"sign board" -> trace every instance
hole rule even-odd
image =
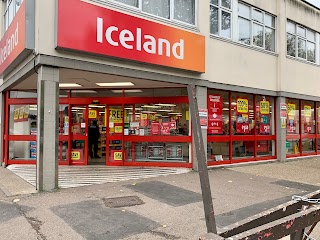
[[[205,37],[199,34],[177,28],[113,10],[99,6],[93,3],[80,0],[58,0],[57,48],[84,52],[106,56],[120,58],[152,64],[188,70],[198,72],[205,72]]]
[[[93,119],[97,118],[97,111],[95,110],[90,109],[89,112],[88,118],[89,116],[89,118],[93,118]]]
[[[286,128],[287,116],[287,108],[286,103],[280,103],[280,114],[281,124],[281,128],[284,129]]]
[[[201,129],[207,129],[208,125],[208,109],[199,109],[198,112],[199,110],[200,123]]]
[[[236,101],[236,133],[243,134],[248,134],[250,130],[249,125],[249,100],[246,98],[242,98],[238,97]]]
[[[222,134],[223,132],[222,113],[223,103],[223,99],[221,95],[215,94],[209,94],[208,97],[207,101],[208,107],[208,134]]]
[[[35,6],[34,0],[23,0],[18,10],[0,41],[0,74],[2,75],[6,70],[14,67],[26,57],[31,53],[34,48],[35,30]]]
[[[83,161],[83,149],[72,149],[71,154],[71,160],[74,161]]]

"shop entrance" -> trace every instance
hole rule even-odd
[[[124,116],[122,105],[111,105],[107,107],[107,117],[108,121],[107,126],[107,139],[106,144],[107,142],[108,157],[107,161],[112,165],[123,165],[124,154],[123,147],[124,125],[129,123],[129,119],[123,119],[128,117],[126,115]]]

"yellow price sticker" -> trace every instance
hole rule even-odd
[[[122,159],[122,152],[114,152],[114,160],[117,161],[121,161]]]
[[[115,126],[115,133],[122,133],[123,127],[121,126]]]
[[[81,159],[81,155],[79,151],[72,151],[71,154],[71,160],[77,161]]]
[[[249,109],[248,108],[248,99],[240,98],[238,98],[237,101],[237,112],[240,113],[248,113]]]
[[[288,116],[295,116],[296,115],[295,111],[296,109],[296,105],[294,104],[289,103],[288,102],[287,107]]]
[[[19,118],[19,109],[20,108],[14,110],[14,120],[20,119]]]
[[[97,118],[97,111],[95,110],[89,110],[89,116],[87,117],[92,118]]]
[[[305,105],[304,108],[304,116],[309,117],[311,117],[312,113],[311,112],[311,106],[307,105]]]
[[[270,102],[268,101],[260,101],[260,113],[263,114],[268,115],[270,112]]]

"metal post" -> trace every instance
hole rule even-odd
[[[205,215],[207,230],[208,233],[217,233],[215,218],[213,206],[212,199],[210,184],[207,167],[207,163],[206,161],[204,145],[202,135],[199,116],[198,111],[198,106],[195,89],[195,84],[191,84],[187,86],[188,91],[188,95],[190,111],[191,118],[192,124],[192,132],[193,138],[196,154],[198,165],[199,174],[203,201]]]

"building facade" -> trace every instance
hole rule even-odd
[[[194,153],[187,90],[188,84],[195,84],[199,111],[203,115],[202,132],[209,166],[215,165],[294,158],[319,155],[320,135],[320,91],[315,85],[320,71],[320,10],[310,3],[300,0],[271,0],[267,1],[247,0],[164,0],[155,1],[135,0],[9,0],[1,2],[0,7],[3,14],[2,35],[0,44],[1,104],[1,147],[2,165],[19,164],[37,164],[37,186],[39,190],[56,188],[58,165],[77,165],[100,164],[111,166],[142,166],[187,167],[197,169],[197,160]],[[99,129],[98,136],[90,134],[93,127]]]

